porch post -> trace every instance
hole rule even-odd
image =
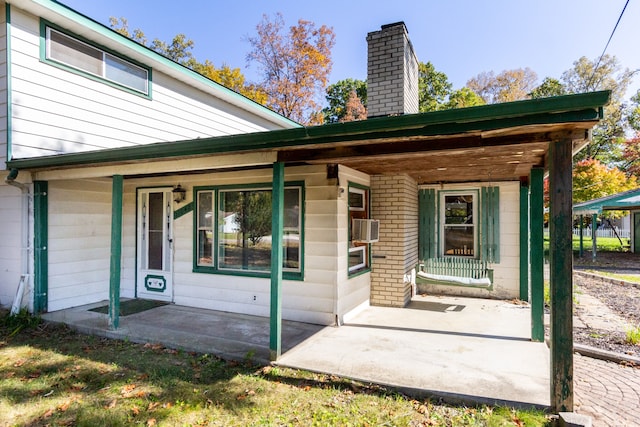
[[[544,170],[541,168],[533,168],[530,173],[530,181],[531,197],[530,205],[531,261],[531,302],[531,340],[539,342],[544,342],[544,220],[543,191],[543,180]]]
[[[551,407],[554,412],[573,412],[573,348],[572,283],[572,141],[568,136],[551,142],[549,151],[550,167],[550,275],[551,313],[550,337],[551,341]]]
[[[583,236],[584,226],[584,215],[580,214],[582,215],[579,215],[579,230],[580,234],[579,239],[579,254],[580,258],[582,258],[584,254],[584,240]]]
[[[593,213],[592,218],[591,230],[592,238],[592,259],[594,260],[596,259],[597,247],[597,219],[598,215]]]
[[[34,294],[33,309],[34,313],[40,313],[47,312],[48,308],[48,181],[34,181]],[[29,221],[28,215],[22,221]]]
[[[520,183],[520,260],[520,292],[519,299],[523,301],[531,301],[529,298],[529,236],[529,184],[524,178]]]
[[[119,320],[120,283],[121,275],[121,258],[122,222],[123,200],[123,175],[114,175],[112,183],[112,207],[111,230],[110,272],[109,312],[109,325],[114,330],[118,328]]]
[[[283,238],[284,198],[284,163],[276,161],[273,165],[272,204],[272,238],[271,261],[271,287],[270,310],[270,360],[275,361],[281,356],[282,312],[282,302],[281,298],[282,290],[282,275],[283,253],[282,242]]]

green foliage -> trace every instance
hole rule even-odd
[[[449,81],[445,73],[437,71],[431,62],[424,63],[419,61],[419,79],[418,83],[419,91],[419,111],[424,112],[441,110],[446,108],[446,102],[452,90],[452,85]]]
[[[325,97],[328,104],[322,111],[325,123],[336,123],[344,121],[344,118],[347,113],[346,107],[351,93],[354,91],[364,107],[366,108],[367,102],[367,82],[361,80],[348,78],[337,82],[328,86]]]
[[[272,209],[271,195],[271,191],[245,191],[247,192],[228,193],[227,198],[228,206],[234,206],[234,210],[236,214],[235,221],[244,238],[250,240],[253,246],[257,245],[263,238],[271,233],[272,222],[271,207]]]
[[[446,109],[463,108],[484,105],[485,101],[477,94],[467,87],[462,88],[454,91],[449,95],[449,99],[446,105]]]
[[[630,328],[626,330],[625,335],[625,342],[629,344],[636,345],[640,344],[640,326],[636,326]]]
[[[540,98],[556,96],[565,95],[567,92],[563,84],[557,79],[549,77],[545,77],[542,83],[538,86],[529,94],[532,99]]]
[[[20,330],[33,328],[39,325],[42,321],[40,317],[32,315],[26,308],[22,308],[17,314],[11,316],[10,312],[3,313],[0,318],[0,327],[5,328],[8,330],[7,336],[9,337],[13,336],[21,331]]]

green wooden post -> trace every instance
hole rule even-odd
[[[112,207],[111,230],[110,274],[109,313],[109,324],[112,329],[117,329],[119,324],[119,313],[121,270],[122,230],[123,194],[123,179],[122,175],[114,175],[112,183]]]
[[[580,234],[579,239],[579,257],[582,258],[584,254],[584,240],[583,236],[584,226],[584,217],[581,213],[581,215],[579,215],[579,230]]]
[[[520,300],[532,302],[529,298],[529,222],[529,187],[528,182],[522,180],[520,187],[520,243]]]
[[[282,301],[281,297],[282,289],[282,278],[283,250],[282,246],[284,221],[284,163],[276,162],[273,166],[272,203],[272,223],[271,278],[270,319],[270,360],[275,361],[281,356],[282,314]]]
[[[33,309],[35,313],[42,313],[48,310],[48,181],[34,181],[34,294]],[[22,220],[28,221],[28,217]]]
[[[550,166],[549,170],[550,188],[550,273],[551,319],[550,337],[551,343],[551,407],[554,412],[573,412],[573,353],[572,276],[572,141],[569,137],[551,142],[549,152]]]
[[[596,259],[597,245],[597,219],[598,215],[593,213],[592,218],[591,230],[592,238],[592,259],[594,260]]]
[[[530,188],[531,192],[530,211],[530,228],[531,262],[530,264],[531,272],[531,340],[539,342],[544,342],[544,219],[543,190],[544,170],[541,168],[533,168],[530,173]]]

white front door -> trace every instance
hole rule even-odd
[[[137,214],[137,297],[147,299],[167,301],[171,302],[173,298],[172,276],[173,270],[173,227],[172,188],[154,188],[152,189],[138,189]]]

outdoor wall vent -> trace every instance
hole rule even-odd
[[[355,219],[355,217],[352,221],[352,241],[363,243],[373,243],[379,241],[379,220],[369,219]]]

